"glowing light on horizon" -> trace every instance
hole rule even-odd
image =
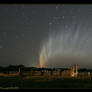
[[[92,41],[91,32],[92,34],[91,30],[85,31],[86,30],[82,31],[81,30],[81,25],[78,25],[75,31],[73,31],[76,26],[74,25],[75,26],[71,26],[73,27],[67,30],[62,30],[60,33],[60,31],[56,34],[52,33],[54,34],[50,34],[48,39],[47,42],[44,42],[42,48],[41,47],[40,58],[40,66],[42,67],[46,66],[48,67],[50,65],[55,67],[55,65],[56,67],[58,63],[59,65],[62,64],[62,57],[63,58],[71,58],[70,60],[74,59],[73,60],[77,59],[81,60],[83,60],[81,59],[86,60],[82,58],[84,58],[88,59],[88,60],[92,59],[91,57],[92,53],[91,46],[92,48]],[[56,59],[55,63],[53,60],[59,57],[61,60],[61,61],[58,62]],[[69,64],[68,59],[66,63]],[[76,62],[74,61],[73,61],[74,63]],[[91,61],[87,61],[89,62]]]

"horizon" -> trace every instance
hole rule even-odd
[[[43,67],[31,66],[26,66],[22,64],[18,64],[16,65],[12,65],[0,66],[1,67],[5,68],[8,67],[12,66],[17,67],[18,66],[22,66],[26,68],[28,67],[30,68],[34,68],[47,69],[69,69],[73,66],[71,65],[67,67],[61,67],[63,66],[59,67]],[[92,68],[83,67],[79,67],[78,65],[78,69],[92,69]],[[72,64],[75,66],[77,64]]]

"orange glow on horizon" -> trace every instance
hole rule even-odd
[[[44,67],[44,62],[42,58],[40,58],[40,68]]]

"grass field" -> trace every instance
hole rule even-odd
[[[49,88],[54,89],[64,89],[62,88],[66,89],[69,88],[76,89],[74,88],[78,89],[76,88],[81,89],[85,89],[92,88],[92,79],[87,79],[87,78],[85,79],[81,78],[83,79],[79,78],[81,79],[71,78],[59,78],[61,79],[57,78],[54,78],[50,79],[42,77],[36,77],[38,78],[32,77],[33,78],[29,77],[24,77],[26,78],[22,77],[0,77],[0,89],[4,88],[8,89],[6,88],[15,89],[40,89],[38,88],[42,89],[46,88],[44,89],[51,89]]]

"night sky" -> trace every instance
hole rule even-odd
[[[38,66],[44,67],[67,67],[73,64],[77,64],[81,67],[86,67],[91,68],[92,66],[92,5],[70,4],[7,4],[3,5],[4,4],[0,5],[0,66],[5,66],[11,64],[16,64],[14,65],[22,64],[26,66],[35,66],[40,67]]]

